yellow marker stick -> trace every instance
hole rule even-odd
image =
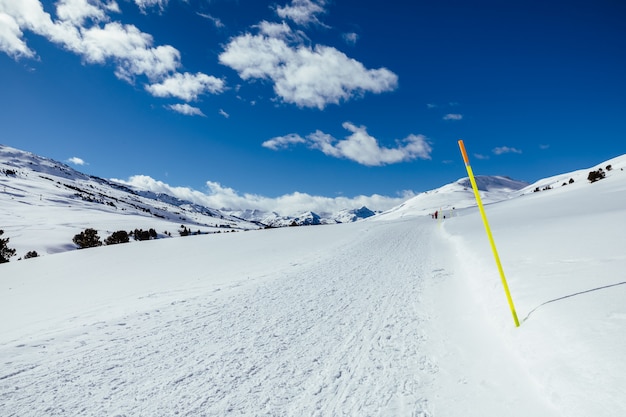
[[[473,173],[469,161],[464,145],[463,141],[459,140],[458,142],[468,174],[473,190],[479,209],[486,231],[490,243],[505,292],[507,299],[516,327],[519,327],[519,322],[504,273],[490,228],[488,222]]]

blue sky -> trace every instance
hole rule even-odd
[[[119,179],[159,191],[210,197],[214,206],[277,209],[282,206],[315,208],[365,204],[374,209],[390,208],[413,194],[433,189],[467,175],[456,142],[464,139],[475,174],[502,175],[531,182],[544,177],[590,166],[626,152],[626,4],[620,0],[574,1],[335,1],[313,0],[270,1],[248,0],[0,0],[0,143],[73,164],[87,174]]]

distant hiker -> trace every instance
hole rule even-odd
[[[438,211],[435,211],[434,216],[435,219],[439,218],[438,217]]]

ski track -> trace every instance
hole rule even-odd
[[[319,416],[432,416],[427,393],[438,373],[438,363],[423,352],[429,337],[423,326],[429,318],[428,303],[420,302],[426,291],[447,271],[432,257],[434,228],[418,223],[399,222],[381,225],[371,223],[350,229],[356,236],[351,242],[323,259],[297,264],[273,277],[170,302],[154,310],[138,312],[110,322],[99,322],[41,340],[0,347],[0,415],[7,417],[48,416]]]

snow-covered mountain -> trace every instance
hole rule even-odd
[[[320,227],[290,227],[242,233],[223,233],[96,248],[0,264],[0,417],[73,416],[302,416],[625,417],[626,279],[626,159],[625,155],[587,169],[549,178],[527,186],[481,185],[485,199],[504,198],[485,206],[521,326],[515,328],[478,210],[466,200],[468,191],[462,181],[416,197],[395,210],[356,222]],[[62,184],[75,175],[60,166],[61,175],[27,173],[41,183],[42,195],[27,195],[18,185],[25,180],[26,168],[1,166],[0,221],[12,246],[27,234],[59,229],[68,234],[67,224],[95,221],[113,231],[121,215],[100,217],[114,209],[105,203],[88,203]],[[427,214],[434,208],[455,207],[453,216],[432,220]],[[25,219],[37,225],[31,229],[5,228]],[[602,168],[605,176],[592,184],[586,177]],[[128,224],[155,217],[140,210]],[[56,197],[42,213],[39,203]],[[115,205],[133,213],[132,207],[113,200]],[[51,183],[56,194],[44,195]]]
[[[61,162],[0,144],[0,199],[2,205],[0,213],[1,227],[15,236],[13,240],[17,245],[42,254],[58,252],[74,248],[71,238],[81,230],[91,226],[106,235],[115,231],[110,229],[111,225],[122,230],[155,229],[163,237],[175,234],[182,225],[195,233],[225,232],[284,226],[330,224],[355,221],[373,214],[369,209],[347,210],[334,214],[328,213],[317,214],[312,212],[289,216],[255,210],[229,211],[208,207],[169,195],[135,188],[122,184],[82,173]],[[62,227],[54,232],[64,234],[58,243],[47,246],[41,242],[53,240],[42,237],[50,232],[50,223],[58,220]],[[19,215],[25,205],[35,208],[27,220]]]
[[[406,216],[427,215],[439,211],[445,216],[454,216],[455,210],[477,205],[469,178],[465,177],[437,189],[421,193],[398,206],[386,211],[380,215],[381,219],[400,218]],[[484,204],[492,203],[513,198],[518,195],[518,191],[527,187],[529,183],[501,176],[476,176],[476,182],[479,189],[479,193]]]
[[[40,255],[76,249],[71,237],[87,228],[95,228],[103,239],[117,230],[154,229],[159,237],[177,236],[183,228],[195,234],[241,231],[273,227],[346,223],[369,218],[386,220],[408,216],[423,216],[439,211],[443,217],[454,217],[459,209],[476,205],[468,178],[463,178],[434,190],[422,193],[383,213],[376,213],[366,207],[343,210],[337,213],[316,213],[310,211],[288,216],[259,210],[228,211],[207,207],[165,194],[131,188],[126,185],[82,173],[60,162],[0,144],[0,229],[5,231],[20,256],[34,250]],[[541,180],[532,185],[503,176],[477,176],[476,180],[484,203],[489,204],[559,187],[587,182],[588,170],[581,170]],[[612,161],[602,164],[606,172],[610,172]],[[612,164],[619,165],[619,159]]]
[[[194,233],[216,233],[259,229],[265,226],[257,222],[246,220],[164,194],[159,194],[138,190],[104,179],[84,174],[60,162],[6,146],[0,145],[0,226],[21,254],[26,251],[35,251],[40,255],[65,251],[77,247],[72,242],[73,236],[86,228],[95,228],[103,238],[118,230],[132,231],[137,229],[157,231],[159,237],[175,236],[183,226]]]
[[[357,209],[345,209],[335,213],[317,213],[309,211],[289,216],[284,216],[274,212],[268,212],[257,210],[225,211],[226,213],[251,221],[255,221],[270,227],[278,227],[308,225],[318,225],[355,222],[375,215],[377,213],[365,207]]]

